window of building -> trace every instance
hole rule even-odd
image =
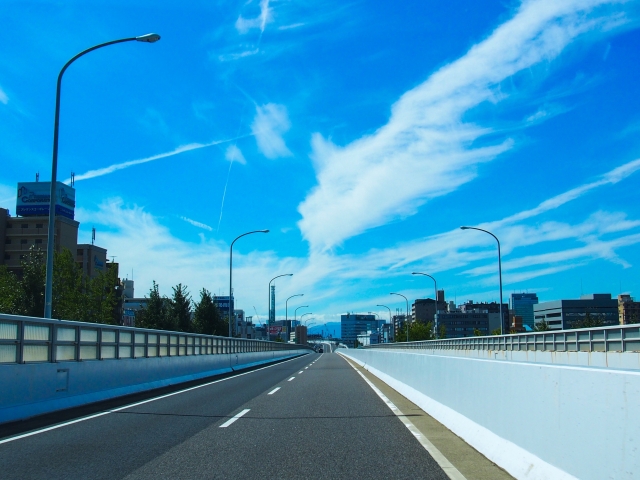
[[[553,313],[547,314],[547,318],[558,317],[562,316],[561,315],[561,313],[559,312],[555,313]]]
[[[42,239],[35,239],[35,244],[42,244]]]
[[[83,256],[83,249],[78,249],[77,252],[77,256]]]
[[[22,254],[19,256],[20,260],[24,260],[26,256]]]
[[[6,226],[6,228],[12,228],[13,226],[13,224],[12,223],[8,223]]]
[[[40,224],[36,224],[36,228],[43,228],[43,224],[41,222]]]
[[[5,241],[6,244],[11,244],[11,240],[10,238],[6,238]]]
[[[27,244],[28,240],[26,239],[21,239],[20,242],[22,244]]]
[[[11,258],[9,254],[5,254],[4,257],[5,260],[10,260]]]
[[[23,224],[20,226],[24,229],[28,229],[29,224]]]

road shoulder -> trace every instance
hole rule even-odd
[[[386,396],[402,413],[406,415],[424,437],[439,450],[446,459],[467,479],[488,480],[505,480],[514,478],[505,471],[480,453],[412,402],[385,383],[377,377],[351,360],[341,355],[355,370],[359,372]]]

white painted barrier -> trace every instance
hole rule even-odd
[[[419,406],[491,460],[520,480],[577,479],[636,479],[640,472],[640,417],[636,414],[640,401],[640,371],[476,358],[453,355],[446,351],[432,352],[428,355],[407,351],[375,349],[341,349],[337,351],[354,360]]]
[[[0,365],[0,424],[87,404],[162,387],[240,370],[309,353],[310,349],[300,349],[209,355],[200,355],[91,361]]]

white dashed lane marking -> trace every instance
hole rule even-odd
[[[233,417],[222,424],[219,428],[226,428],[232,424],[244,415],[250,411],[250,409],[244,409]]]
[[[278,391],[278,389],[279,391],[281,387],[276,387],[276,388],[272,390],[272,391],[268,393],[268,395],[272,395]]]

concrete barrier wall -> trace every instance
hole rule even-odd
[[[244,369],[254,366],[310,353],[308,349],[248,353],[107,360],[0,365],[0,423],[24,419],[38,415],[152,389]]]
[[[401,351],[385,350],[339,349],[341,353],[356,361],[416,404],[516,478],[525,479],[633,479],[640,473],[640,417],[636,414],[640,401],[640,371],[619,369],[546,364],[517,361],[484,359],[442,354],[418,354]]]

